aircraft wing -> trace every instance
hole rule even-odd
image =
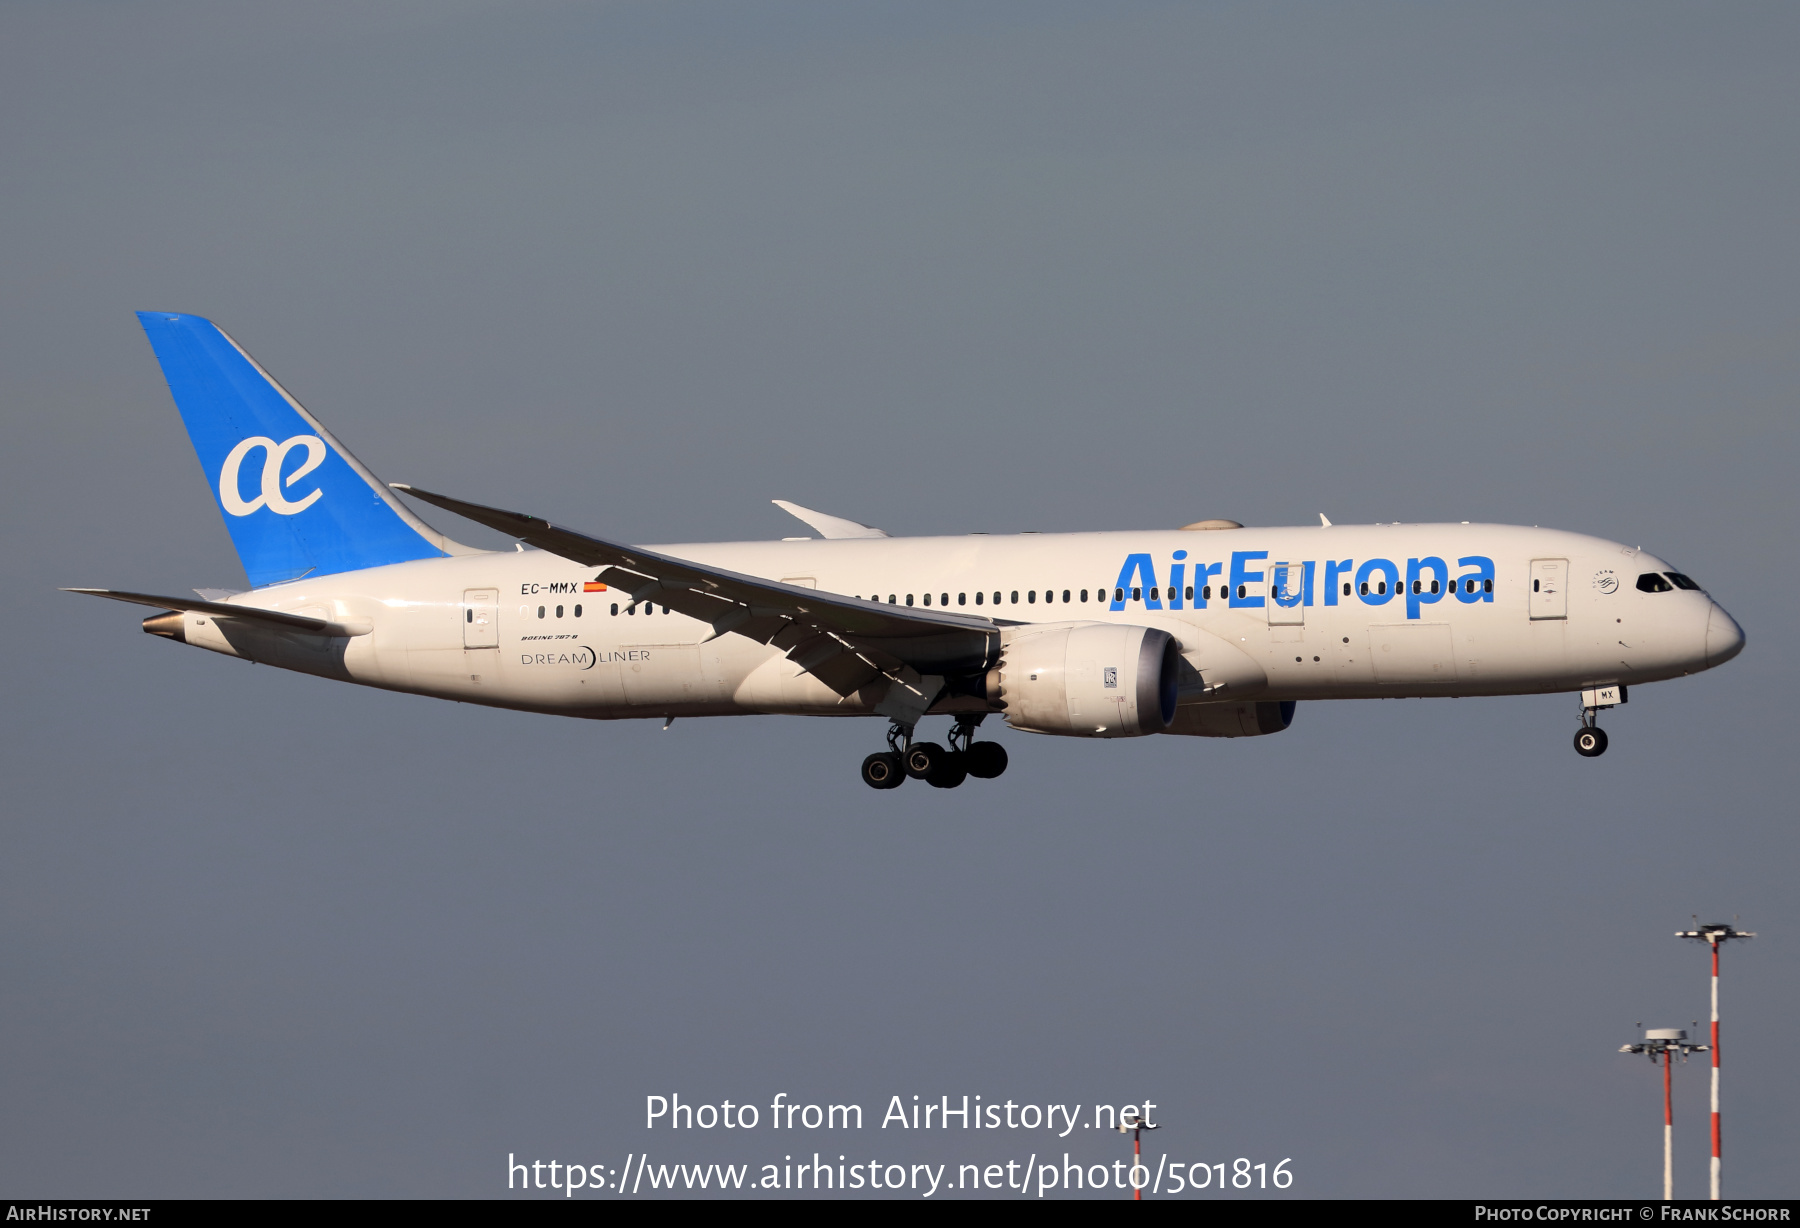
[[[998,628],[992,620],[948,611],[896,606],[784,584],[585,535],[534,516],[482,506],[396,482],[394,488],[574,562],[603,569],[595,579],[628,592],[631,603],[659,603],[713,626],[712,637],[733,633],[785,650],[789,659],[844,697],[885,676],[920,696],[920,677],[988,668],[998,651]],[[929,706],[939,681],[922,702]]]
[[[366,633],[368,624],[335,624],[322,619],[234,604],[187,597],[172,597],[97,588],[66,588],[62,591],[98,596],[118,601],[167,610],[188,611],[260,623],[286,630],[320,635],[351,636]]]

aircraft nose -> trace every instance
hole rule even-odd
[[[1735,619],[1718,604],[1713,603],[1709,616],[1705,640],[1708,668],[1716,666],[1738,655],[1745,643],[1744,632]]]

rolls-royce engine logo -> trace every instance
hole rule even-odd
[[[1596,573],[1593,582],[1597,591],[1603,595],[1610,595],[1618,590],[1619,584],[1616,574],[1610,569],[1603,569]]]
[[[279,515],[294,515],[304,510],[320,498],[322,491],[316,488],[296,501],[289,501],[282,493],[284,487],[291,487],[319,466],[326,457],[326,446],[318,436],[301,434],[278,444],[268,437],[254,436],[240,441],[227,456],[220,471],[218,491],[223,508],[232,516],[244,517],[264,506]],[[240,469],[246,457],[260,448],[264,454],[259,495],[247,501],[243,499],[240,487]],[[281,471],[287,456],[293,449],[304,447],[308,456],[283,482]]]

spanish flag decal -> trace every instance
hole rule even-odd
[[[596,592],[603,592],[607,591],[607,586],[603,583],[595,581],[584,582],[583,592],[589,593]]]

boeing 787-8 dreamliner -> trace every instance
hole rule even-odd
[[[1287,729],[1301,700],[1579,692],[1578,753],[1598,757],[1608,745],[1596,714],[1627,699],[1629,687],[1699,672],[1736,656],[1745,636],[1731,616],[1681,570],[1639,548],[1566,531],[1459,522],[1255,528],[1213,519],[1175,530],[905,538],[778,500],[818,537],[635,547],[411,486],[385,486],[222,330],[196,315],[139,313],[248,576],[249,592],[198,588],[195,599],[100,589],[72,590],[157,608],[143,630],[186,645],[327,678],[475,704],[598,719],[774,714],[884,718],[888,745],[863,760],[862,779],[881,790],[914,778],[945,788],[1005,770],[1004,748],[976,736],[987,716],[1035,733],[1087,738],[1268,735]],[[515,551],[483,551],[454,542],[422,521],[395,490],[516,537]],[[921,720],[949,719],[948,747],[914,738]]]

